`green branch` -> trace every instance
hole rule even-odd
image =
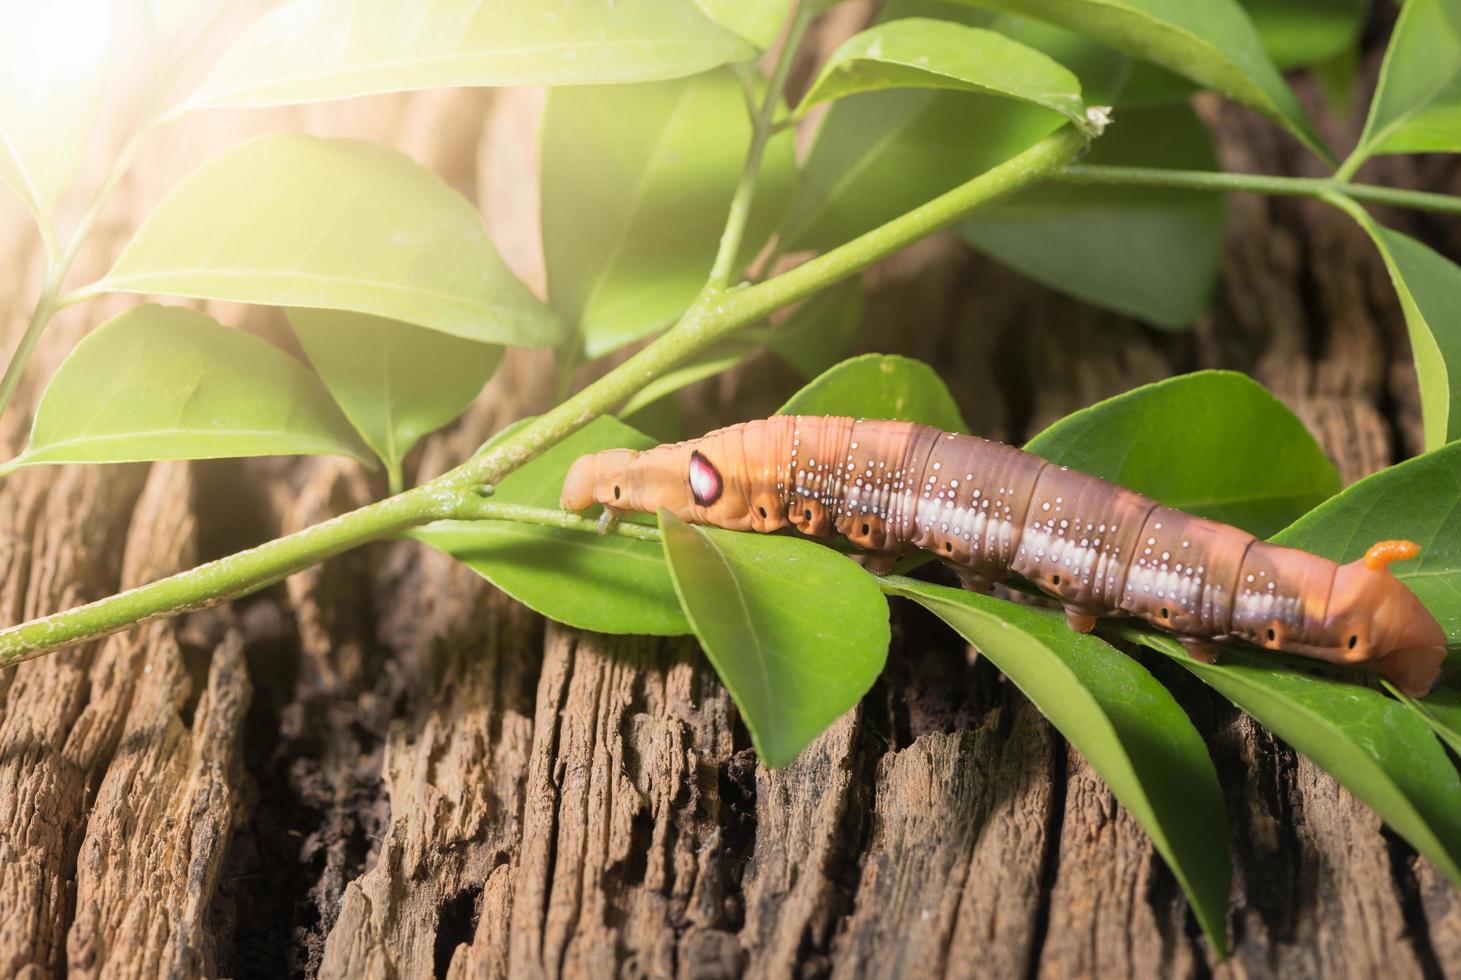
[[[600,535],[614,536],[659,543],[661,536],[658,526],[619,521],[603,525],[597,520],[585,518],[573,512],[479,499],[472,502],[464,498],[461,506],[454,515],[455,520],[501,520]]]
[[[933,200],[857,238],[764,282],[701,296],[676,325],[604,377],[439,479],[451,485],[492,483],[600,415],[610,413],[648,383],[741,328],[851,276],[912,243],[957,222],[972,211],[1051,177],[1084,152],[1087,137],[1067,126],[1014,157]]]
[[[131,591],[0,631],[0,666],[14,664],[64,646],[100,637],[148,620],[210,606],[254,591],[346,550],[439,519],[495,517],[514,518],[506,505],[483,501],[474,488],[492,483],[597,417],[611,411],[651,381],[739,329],[757,323],[768,314],[849,277],[910,244],[965,217],[970,212],[1051,177],[1083,153],[1088,137],[1068,126],[1020,154],[939,197],[835,249],[762,283],[718,292],[707,289],[676,326],[595,383],[445,475],[415,489],[272,542]],[[582,518],[557,514],[554,526],[578,526]],[[620,524],[615,533],[634,535],[631,525]]]
[[[0,379],[0,417],[4,413],[22,377],[34,349],[56,312],[77,300],[74,296],[62,297],[60,291],[65,279],[107,200],[134,161],[144,141],[156,126],[155,122],[139,128],[130,138],[119,154],[106,178],[93,196],[64,249],[51,260],[46,281],[27,326]],[[54,254],[55,244],[47,223],[42,221],[48,254]]]
[[[9,666],[53,649],[103,636],[152,619],[206,608],[250,593],[356,546],[391,536],[436,519],[454,516],[463,500],[438,489],[431,493],[422,488],[388,499],[243,552],[208,563],[177,575],[70,610],[0,631],[0,666]]]
[[[1319,179],[1187,170],[1089,165],[1073,165],[1052,178],[1058,183],[1082,186],[1169,188],[1219,192],[1250,192],[1276,196],[1322,197],[1337,193],[1360,201],[1440,213],[1461,214],[1461,197],[1443,194],[1395,189],[1365,184],[1346,183],[1336,179]]]
[[[707,291],[719,291],[725,289],[735,269],[742,246],[765,149],[773,134],[776,110],[780,107],[787,78],[804,34],[815,15],[815,5],[798,0],[787,36],[784,41],[758,111],[752,119],[752,137],[746,160],[733,196],[723,234],[707,283]]]

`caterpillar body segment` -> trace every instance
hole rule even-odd
[[[565,477],[561,504],[576,512],[600,503],[610,512],[671,510],[688,522],[767,533],[791,526],[804,535],[826,538],[840,533],[865,552],[863,562],[872,572],[887,573],[899,557],[915,549],[927,549],[954,568],[965,588],[985,591],[1014,572],[1064,605],[1071,628],[1088,632],[1102,616],[1133,615],[1177,635],[1195,657],[1212,661],[1219,642],[1236,639],[1261,647],[1374,669],[1416,697],[1430,691],[1445,657],[1445,632],[1387,565],[1419,553],[1413,542],[1379,542],[1362,559],[1341,566],[1316,555],[1264,542],[1239,529],[1159,505],[1141,494],[999,443],[905,422],[812,416],[784,416],[732,425],[695,440],[643,451],[611,450],[579,458]]]

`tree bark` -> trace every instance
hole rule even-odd
[[[1176,668],[1152,661],[1208,739],[1225,793],[1236,874],[1230,905],[1234,956],[1218,964],[1149,840],[1082,758],[985,662],[919,609],[896,603],[890,665],[871,693],[784,771],[760,767],[732,703],[693,641],[603,637],[546,624],[446,558],[406,542],[367,547],[228,608],[152,625],[0,674],[0,975],[423,977],[652,976],[1435,976],[1461,971],[1461,895],[1331,778]],[[1419,409],[1400,310],[1373,249],[1345,217],[1314,202],[1236,197],[1214,310],[1192,334],[1164,334],[1035,287],[945,236],[878,266],[860,348],[922,356],[947,378],[976,432],[1017,441],[1060,415],[1136,384],[1204,366],[1250,371],[1303,417],[1350,480],[1420,449]],[[340,460],[303,460],[24,470],[0,483],[0,615],[7,623],[79,603],[352,508],[384,492],[379,482]],[[148,150],[83,259],[77,280],[99,274],[135,222],[185,171],[248,132],[289,128],[394,141],[480,202],[510,265],[540,288],[533,130],[540,94],[448,92],[191,120]],[[515,352],[466,417],[411,458],[419,478],[440,472],[512,419],[540,409],[552,366],[542,353]],[[687,429],[769,413],[797,381],[767,357],[682,399]],[[1294,174],[1319,173],[1296,145],[1244,111],[1201,98],[1228,168]],[[7,347],[14,342],[41,277],[39,253],[18,212],[4,214],[0,247],[14,276],[0,286]],[[26,406],[82,332],[132,301],[111,297],[62,315],[17,400]],[[1391,159],[1373,166],[1379,182],[1456,192],[1461,172],[1448,162]],[[206,304],[220,318],[290,343],[276,317],[240,306]],[[1410,214],[1384,218],[1456,255],[1459,236]],[[1360,110],[1339,120],[1303,89],[1338,145],[1354,137]],[[9,451],[23,443],[20,411],[0,431]]]

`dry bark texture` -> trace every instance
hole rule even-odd
[[[1225,791],[1237,874],[1230,907],[1235,956],[1215,964],[1152,845],[1088,766],[1005,681],[921,612],[898,604],[889,669],[864,702],[782,772],[759,767],[732,704],[693,642],[600,637],[545,624],[445,558],[406,543],[367,548],[225,610],[162,623],[0,673],[0,975],[421,977],[678,976],[1433,976],[1461,971],[1461,897],[1334,781],[1180,672],[1155,663],[1209,739]],[[1166,335],[1036,288],[943,238],[878,267],[861,349],[907,352],[937,365],[978,431],[1015,440],[1064,413],[1136,384],[1202,366],[1249,370],[1302,415],[1351,480],[1419,447],[1418,408],[1400,312],[1370,247],[1345,218],[1314,204],[1236,197],[1217,304],[1194,335]],[[27,470],[0,483],[0,616],[6,622],[62,608],[354,507],[383,487],[336,460]],[[540,287],[532,132],[540,95],[460,91],[195,120],[158,139],[122,188],[77,276],[97,275],[134,223],[189,167],[250,132],[288,128],[391,140],[479,200],[511,265]],[[552,367],[542,354],[516,352],[461,424],[430,441],[413,461],[420,477],[438,472],[513,418],[537,409]],[[769,412],[796,380],[769,359],[691,392],[684,409],[689,429]],[[1230,167],[1300,174],[1312,166],[1290,142],[1246,113],[1210,100],[1200,103]],[[16,337],[42,274],[35,241],[16,211],[0,222],[5,347]],[[129,301],[111,298],[64,315],[35,364],[22,405],[82,332]],[[1451,164],[1392,160],[1374,167],[1385,182],[1461,191]],[[289,342],[273,318],[217,303],[212,313]],[[1458,254],[1442,225],[1394,214],[1388,218]],[[0,437],[13,450],[24,428],[13,412]],[[1341,144],[1357,121],[1326,119]]]

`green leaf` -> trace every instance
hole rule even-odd
[[[1455,299],[1461,292],[1461,267],[1413,238],[1378,224],[1359,205],[1337,195],[1328,198],[1352,216],[1370,235],[1379,250],[1402,305],[1417,373],[1426,449],[1433,449],[1461,437],[1461,315]]]
[[[748,358],[760,348],[761,335],[754,331],[743,331],[698,355],[689,362],[657,377],[638,391],[624,405],[618,414],[627,417],[690,385],[717,375],[733,367]]]
[[[777,411],[777,415],[834,415],[919,422],[952,432],[968,432],[968,427],[947,388],[934,370],[922,362],[897,355],[868,354],[848,359],[829,369],[798,391]]]
[[[1285,69],[1314,65],[1328,61],[1356,46],[1369,12],[1369,0],[1307,0],[1298,4],[1291,0],[1240,0],[1252,20],[1270,57],[1278,68]]]
[[[615,0],[611,3],[574,0],[436,0],[430,3],[401,3],[396,0],[291,0],[274,8],[238,38],[186,107],[269,106],[447,86],[564,85],[639,82],[685,76],[754,57],[754,49],[683,0]]]
[[[1062,116],[1040,108],[1004,99],[933,90],[889,90],[834,103],[823,122],[805,164],[782,233],[789,251],[832,248],[923,204],[1021,152],[1061,126]]]
[[[42,4],[11,0],[0,7],[0,179],[9,184],[43,227],[49,227],[49,212],[70,183],[92,131],[102,97],[110,32],[109,5],[88,0],[48,0]]]
[[[968,0],[972,3],[1046,20],[1167,69],[1247,105],[1282,125],[1322,157],[1328,156],[1322,140],[1264,49],[1263,42],[1249,17],[1235,0]]]
[[[771,47],[778,38],[790,12],[792,0],[693,0],[710,19],[754,44],[759,49],[764,50]]]
[[[851,37],[831,55],[799,106],[799,115],[817,103],[892,88],[948,89],[961,92],[1005,97],[1040,105],[1064,116],[1079,127],[1087,126],[1079,79],[1071,72],[1041,52],[998,33],[957,23],[923,18],[905,18],[880,24]]]
[[[1438,687],[1424,699],[1418,700],[1396,691],[1398,697],[1417,711],[1422,718],[1452,751],[1461,754],[1461,691],[1445,687]]]
[[[1186,893],[1200,925],[1220,957],[1226,950],[1226,912],[1231,874],[1222,793],[1204,741],[1170,693],[1139,664],[1096,637],[1074,632],[1055,614],[951,588],[899,578],[888,590],[918,602],[952,627],[1011,679],[1087,760],[1148,834]]]
[[[825,249],[838,245],[922,204],[1019,153],[1067,122],[1061,114],[1031,103],[999,97],[926,89],[899,89],[865,94],[835,102],[826,114],[806,161],[781,236],[786,250]],[[908,16],[936,16],[949,22],[989,27],[1042,50],[1086,79],[1088,72],[1096,89],[1116,81],[1114,66],[1094,46],[1069,33],[1020,18],[998,17],[971,7],[904,0],[888,0],[880,17],[886,24]]]
[[[754,535],[689,525],[662,508],[659,514],[664,551],[683,609],[706,653],[740,709],[760,758],[770,767],[784,766],[834,721],[860,700],[882,671],[890,638],[888,610],[875,579],[848,559],[812,541],[791,537]]]
[[[1168,329],[1189,329],[1206,309],[1216,281],[1223,240],[1225,209],[1221,194],[1175,189],[1056,186],[1035,188],[1011,200],[976,212],[958,227],[961,234],[976,247],[1040,283],[1076,297]],[[1141,110],[1123,110],[1107,133],[1094,143],[1087,161],[1094,164],[1204,170],[1220,170],[1206,129],[1186,104]]]
[[[549,292],[554,307],[578,327],[585,352],[593,358],[662,329],[679,316],[705,283],[750,142],[751,130],[743,90],[729,70],[683,80],[632,86],[565,88],[550,93],[542,125],[542,221]],[[750,260],[765,242],[786,208],[795,174],[792,134],[788,129],[768,144],[747,232],[744,260]]]
[[[1117,627],[1120,636],[1168,655],[1328,772],[1373,810],[1453,882],[1461,885],[1461,779],[1424,721],[1407,706],[1371,688],[1303,673],[1265,660],[1259,654],[1225,647],[1221,665],[1209,665],[1189,657],[1176,639],[1131,627]]]
[[[1364,160],[1376,153],[1461,152],[1461,0],[1410,0],[1403,5],[1389,44],[1363,133],[1344,170],[1351,173]]]
[[[1461,643],[1461,441],[1382,470],[1355,483],[1296,521],[1272,538],[1276,543],[1307,550],[1343,564],[1358,559],[1378,540],[1409,538],[1422,546],[1419,557],[1391,566],[1390,570],[1419,597],[1446,631],[1449,643]]]
[[[465,340],[397,321],[348,312],[298,309],[289,311],[289,320],[307,356],[352,424],[396,480],[399,476],[402,460],[420,438],[454,420],[480,392],[502,359],[502,347]]]
[[[1269,535],[1338,491],[1340,484],[1335,468],[1299,420],[1267,390],[1242,374],[1220,371],[1202,371],[1143,386],[1064,417],[1033,438],[1024,448],[1060,465],[1101,477],[1157,499],[1165,505],[1238,526],[1260,536]]]
[[[853,277],[816,294],[793,309],[771,334],[767,347],[804,377],[813,378],[829,368],[846,354],[862,323],[865,303],[864,291],[861,278]]]
[[[498,588],[544,616],[577,628],[617,634],[681,635],[691,631],[682,613],[658,543],[505,521],[440,521],[412,532],[412,536],[460,560]],[[655,441],[609,417],[601,417],[505,477],[495,488],[493,501],[557,508],[564,475],[579,455],[612,448],[646,449]],[[625,515],[623,520],[649,521],[644,515]]]
[[[271,455],[340,454],[367,461],[371,458],[316,376],[296,360],[253,335],[224,327],[204,314],[184,308],[143,305],[111,319],[82,340],[57,370],[39,402],[27,450],[0,471],[37,463],[99,463]]]
[[[143,223],[110,272],[92,289],[164,294],[288,306],[348,310],[405,321],[472,340],[529,346],[554,344],[562,337],[561,324],[512,274],[492,246],[477,208],[437,177],[393,149],[371,143],[293,135],[262,136],[228,150],[185,179]]]

